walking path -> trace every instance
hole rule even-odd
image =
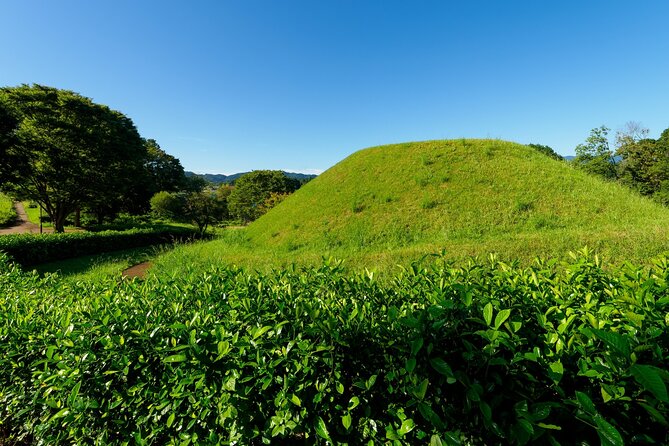
[[[152,265],[150,262],[146,261],[128,268],[122,272],[122,277],[127,278],[137,278],[141,279],[145,278],[148,270]]]
[[[8,227],[9,228],[0,229],[0,235],[9,234],[36,233],[39,233],[39,226],[29,221],[28,217],[25,211],[23,204],[20,202],[15,202],[14,205],[18,217],[14,226]]]

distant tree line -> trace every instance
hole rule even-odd
[[[628,122],[623,129],[617,131],[614,140],[614,147],[610,148],[608,135],[611,130],[605,126],[592,129],[584,143],[578,145],[575,150],[576,156],[573,161],[574,165],[585,171],[612,181],[616,181],[637,191],[643,195],[651,197],[665,205],[669,205],[669,129],[664,130],[658,139],[653,139],[648,137],[649,130],[636,122]]]
[[[200,177],[187,177],[179,160],[161,149],[155,140],[141,137],[131,119],[121,113],[74,92],[41,85],[23,85],[0,88],[0,190],[20,199],[32,201],[40,205],[52,222],[56,232],[63,232],[66,220],[74,214],[77,227],[82,213],[100,224],[122,213],[143,214],[151,210],[162,216],[195,224],[203,231],[212,224],[228,219],[248,222],[257,218],[300,186],[300,181],[288,178],[281,171],[255,171],[238,178],[233,186],[226,185],[216,188]]]

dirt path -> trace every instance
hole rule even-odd
[[[39,233],[39,226],[36,224],[30,222],[24,208],[23,204],[20,202],[15,202],[14,205],[18,217],[15,225],[4,229],[0,229],[0,235],[9,234],[35,233]]]
[[[151,262],[146,261],[130,267],[122,272],[122,277],[126,278],[137,278],[142,279],[145,277],[148,270],[152,265]]]

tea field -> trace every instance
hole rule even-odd
[[[583,250],[564,264],[537,260],[527,267],[494,259],[454,264],[440,256],[396,270],[379,281],[372,272],[352,273],[333,260],[322,261],[319,266],[281,269],[262,274],[230,266],[212,266],[185,274],[152,274],[145,280],[63,281],[56,276],[25,272],[4,258],[0,263],[0,424],[4,438],[38,444],[427,444],[667,444],[669,407],[667,365],[669,309],[669,261],[662,257],[648,267],[603,268],[598,258]]]

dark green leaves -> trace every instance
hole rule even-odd
[[[669,403],[666,385],[662,378],[662,369],[652,366],[635,364],[630,369],[631,372],[635,379],[642,385],[644,389],[650,392],[659,400],[665,403]]]
[[[665,273],[626,270],[622,277],[600,270],[594,262],[576,257],[575,264],[552,270],[544,264],[525,269],[497,263],[458,268],[437,263],[431,268],[411,267],[385,283],[368,274],[356,275],[327,264],[315,269],[276,271],[267,275],[218,266],[207,271],[185,271],[181,277],[153,276],[140,283],[112,279],[98,283],[73,283],[26,274],[0,259],[0,398],[0,419],[14,426],[30,426],[43,444],[116,444],[140,442],[155,444],[293,443],[302,441],[328,443],[466,444],[474,439],[485,444],[569,444],[571,438],[598,438],[605,445],[629,444],[634,436],[667,444],[667,392],[665,316],[667,310]],[[120,432],[119,425],[141,426],[136,436]]]

